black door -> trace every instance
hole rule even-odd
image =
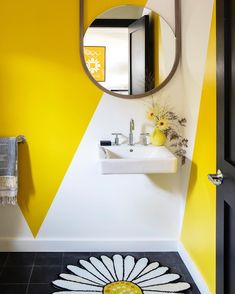
[[[217,0],[217,90],[217,165],[224,175],[224,180],[223,184],[218,186],[217,191],[217,294],[235,294],[235,0]]]
[[[129,26],[129,88],[129,95],[133,95],[142,94],[152,89],[154,85],[153,66],[153,46],[151,30],[150,23],[150,19],[148,15],[146,15],[135,21]]]

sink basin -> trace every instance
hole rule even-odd
[[[121,145],[119,146],[111,146],[99,147],[99,155],[101,166],[101,170],[102,174],[140,174],[163,173],[175,173],[177,170],[177,157],[173,154],[164,146],[159,146],[159,147],[151,145],[146,146],[138,145],[133,146],[125,145]]]

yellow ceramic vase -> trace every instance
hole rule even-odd
[[[157,128],[156,127],[150,137],[152,145],[159,146],[160,146],[164,145],[166,141],[166,137],[164,133],[160,130]]]

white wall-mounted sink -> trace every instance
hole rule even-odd
[[[177,157],[173,154],[164,146],[159,147],[151,145],[146,146],[138,145],[133,146],[125,145],[118,146],[105,146],[99,147],[99,154],[101,166],[101,170],[102,174],[140,174],[163,173],[175,173],[177,170]]]

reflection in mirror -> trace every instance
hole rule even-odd
[[[141,95],[157,87],[167,78],[171,71],[174,64],[176,52],[175,45],[175,36],[171,28],[161,16],[146,8],[138,6],[129,5],[117,7],[107,11],[96,18],[87,30],[84,37],[84,56],[86,65],[93,79],[103,87],[109,91],[123,95]]]

